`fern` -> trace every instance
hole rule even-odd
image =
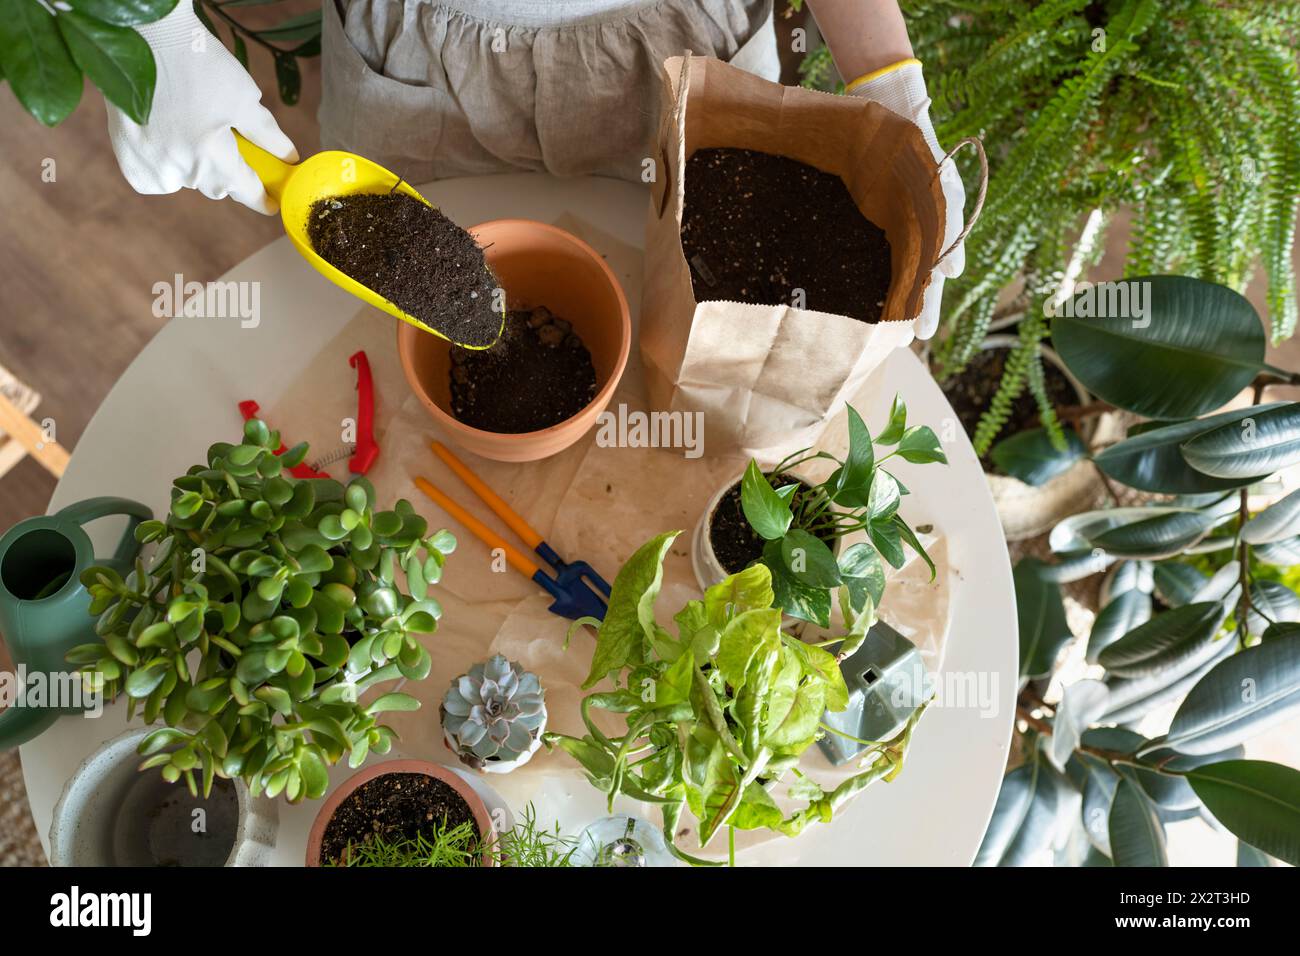
[[[1258,264],[1264,271],[1273,339],[1291,337],[1297,326],[1296,284],[1292,261],[1296,217],[1300,206],[1300,78],[1295,52],[1300,43],[1300,4],[1265,0],[900,0],[916,54],[925,62],[934,120],[941,143],[979,134],[990,156],[990,188],[983,216],[966,242],[967,270],[946,285],[943,325],[931,353],[940,378],[959,373],[980,348],[1005,289],[1024,278],[1028,289],[1060,275],[1072,252],[1065,238],[1093,210],[1130,210],[1132,226],[1123,273],[1129,276],[1178,271],[1244,288]],[[1011,403],[1028,388],[1036,397],[1044,425],[1056,437],[1060,428],[1041,388],[1041,300],[1023,295],[1029,321],[989,412],[977,430],[977,446],[990,444],[1004,425]],[[811,54],[804,78],[830,89],[835,77],[825,48]],[[975,181],[974,158],[963,152],[958,159],[966,183]]]
[[[1300,43],[1300,4],[1260,0],[1039,0],[901,0],[917,56],[925,62],[940,141],[981,134],[989,154],[991,178],[984,215],[967,241],[967,271],[945,287],[944,326],[932,349],[938,375],[958,373],[981,346],[1002,290],[1024,277],[1039,281],[1062,270],[1070,255],[1069,244],[1060,242],[1092,209],[1131,211],[1132,228],[1123,271],[1127,276],[1179,271],[1243,288],[1258,264],[1264,271],[1273,337],[1277,342],[1295,333],[1297,319],[1296,286],[1292,263],[1295,222],[1300,205],[1300,74],[1295,52]],[[1026,388],[1035,393],[1045,426],[1055,434],[1056,424],[1035,384],[1041,330],[1034,325],[1023,334],[992,407],[977,431],[977,444],[988,445],[1005,423],[1003,416]],[[963,178],[972,183],[976,171],[971,157],[961,154]],[[1031,320],[1038,311],[1030,295],[1026,307]]]
[[[835,91],[837,86],[835,69],[828,46],[821,45],[807,55],[799,64],[800,84],[804,87],[828,92]]]
[[[1026,346],[1023,336],[1005,361],[1002,379],[989,407],[981,418],[972,437],[972,444],[977,455],[984,456],[1009,420],[1015,404],[1025,389],[1029,364],[1033,355],[1031,348]],[[1022,329],[1028,324],[1022,322]]]

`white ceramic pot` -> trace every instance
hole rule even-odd
[[[1058,522],[1069,515],[1094,508],[1103,499],[1104,488],[1093,465],[1087,461],[1079,461],[1064,472],[1040,486],[1034,487],[1009,476],[985,473],[1007,541],[1020,541],[1046,533]],[[1080,405],[1088,404],[1092,399],[1083,386],[1066,368],[1054,351],[1044,346],[1041,350],[1044,361],[1062,372],[1073,388]],[[990,335],[983,344],[984,349],[1012,348],[1019,340],[1010,335]],[[1096,425],[1089,423],[1081,430],[1085,443],[1093,436]]]
[[[710,527],[712,518],[720,502],[727,492],[741,481],[743,476],[739,475],[724,484],[709,500],[704,511],[692,532],[691,555],[693,569],[700,589],[704,591],[728,577],[730,573],[720,563],[711,545]],[[804,627],[806,622],[783,614],[783,623],[788,628]],[[836,539],[831,549],[837,556],[840,550],[842,539]]]
[[[50,861],[53,866],[267,866],[279,826],[277,803],[264,797],[253,798],[242,781],[217,780],[209,800],[192,798],[184,783],[168,784],[156,768],[141,772],[138,768],[142,759],[136,748],[155,727],[133,729],[109,741],[86,758],[66,784],[53,813],[50,831]]]
[[[542,737],[548,724],[545,717],[540,725],[529,749],[513,760],[509,761],[493,760],[483,761],[481,765],[472,764],[460,757],[456,744],[444,729],[444,740],[448,748],[465,764],[475,770],[485,773],[502,774],[511,772],[529,762],[534,754],[539,750],[542,744]]]
[[[691,551],[692,564],[694,572],[701,590],[705,590],[726,578],[728,573],[719,562],[712,548],[709,531],[712,517],[724,495],[733,487],[740,482],[742,475],[723,484],[720,488],[709,500],[693,531]]]

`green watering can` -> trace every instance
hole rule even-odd
[[[79,579],[83,571],[96,564],[108,565],[125,577],[130,571],[139,547],[133,534],[140,521],[153,518],[151,510],[142,504],[118,497],[97,497],[69,505],[54,515],[31,518],[16,524],[0,540],[0,631],[16,667],[24,666],[30,684],[33,675],[46,675],[47,689],[70,688],[75,682],[63,676],[76,670],[64,658],[71,647],[97,641],[94,618],[89,615],[90,595]],[[0,713],[0,749],[11,748],[34,738],[52,725],[60,715],[81,713],[80,707],[30,706],[7,699],[8,706]],[[94,520],[115,515],[127,516],[129,522],[111,559],[95,558],[91,541],[82,526]]]

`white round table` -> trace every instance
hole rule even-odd
[[[961,435],[945,444],[951,465],[907,472],[907,484],[948,539],[951,571],[951,627],[941,679],[946,690],[983,687],[989,700],[949,692],[942,706],[931,706],[917,729],[904,771],[893,783],[875,785],[827,825],[812,826],[796,841],[777,839],[744,854],[741,862],[755,864],[968,865],[980,844],[1003,774],[1013,721],[1018,667],[1017,623],[1009,560],[990,494],[970,444]],[[139,354],[110,392],[83,434],[50,502],[50,512],[88,496],[119,495],[143,501],[161,515],[168,509],[169,477],[183,473],[216,438],[229,433],[234,403],[253,394],[269,407],[312,359],[314,342],[328,342],[357,312],[357,301],[324,280],[281,237],[231,270],[222,280],[261,282],[261,323],[254,332],[233,319],[175,318]],[[454,220],[466,224],[513,216],[550,222],[569,212],[627,245],[642,249],[647,198],[642,187],[604,179],[561,180],[536,173],[440,181],[421,189]],[[22,747],[22,763],[33,816],[46,852],[52,811],[65,782],[85,756],[126,727],[125,708],[119,701],[97,719],[63,717],[45,734]],[[876,374],[886,376],[882,395],[902,391],[916,422],[955,422],[957,416],[915,355],[900,350]],[[281,804],[279,836],[273,863],[300,866],[316,803]],[[97,530],[102,552],[116,529]],[[343,765],[330,774],[335,785],[350,773]]]

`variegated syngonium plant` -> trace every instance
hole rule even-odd
[[[440,715],[449,744],[462,762],[476,769],[482,769],[491,762],[511,764],[530,754],[545,725],[547,713],[539,677],[501,655],[495,655],[486,661],[473,665],[467,673],[452,681],[442,700]]]
[[[684,852],[676,843],[682,811],[688,808],[698,821],[699,846],[705,846],[721,829],[767,829],[795,837],[810,823],[829,820],[852,796],[878,778],[891,779],[899,770],[922,706],[896,738],[882,742],[857,741],[865,745],[856,773],[827,792],[807,774],[795,772],[801,757],[824,732],[839,733],[822,721],[823,712],[845,710],[850,696],[836,657],[824,646],[807,643],[783,631],[769,568],[758,563],[706,590],[703,600],[692,600],[674,617],[676,636],[655,620],[654,606],[663,582],[663,561],[679,532],[667,532],[646,543],[628,560],[615,579],[605,619],[581,618],[569,631],[588,625],[599,628],[586,689],[612,676],[616,688],[584,697],[580,710],[589,733],[581,738],[547,732],[542,739],[550,747],[559,747],[579,761],[593,785],[609,795],[610,808],[619,794],[661,806],[665,841],[676,856],[693,864],[711,864]],[[626,733],[613,737],[594,722],[592,708],[623,716]],[[828,644],[857,638],[851,633]]]
[[[390,511],[375,511],[375,488],[362,476],[345,485],[331,479],[296,479],[281,473],[306,458],[305,443],[275,455],[281,439],[260,420],[250,420],[242,444],[217,443],[209,448],[206,461],[175,480],[167,520],[143,522],[135,533],[141,544],[157,544],[150,558],[139,557],[125,580],[109,567],[92,567],[83,574],[102,643],[81,645],[68,655],[88,675],[98,676],[110,698],[126,691],[129,715],[142,710],[146,723],[165,723],[142,741],[143,769],[160,768],[165,779],[208,793],[215,778],[242,778],[254,795],[320,798],[328,787],[327,768],[346,755],[356,768],[370,751],[387,753],[395,734],[378,720],[381,712],[418,709],[418,700],[392,692],[363,705],[357,698],[373,686],[400,677],[423,679],[432,664],[419,636],[435,631],[442,608],[427,594],[457,542],[445,529],[429,535],[426,522],[403,499]]]

